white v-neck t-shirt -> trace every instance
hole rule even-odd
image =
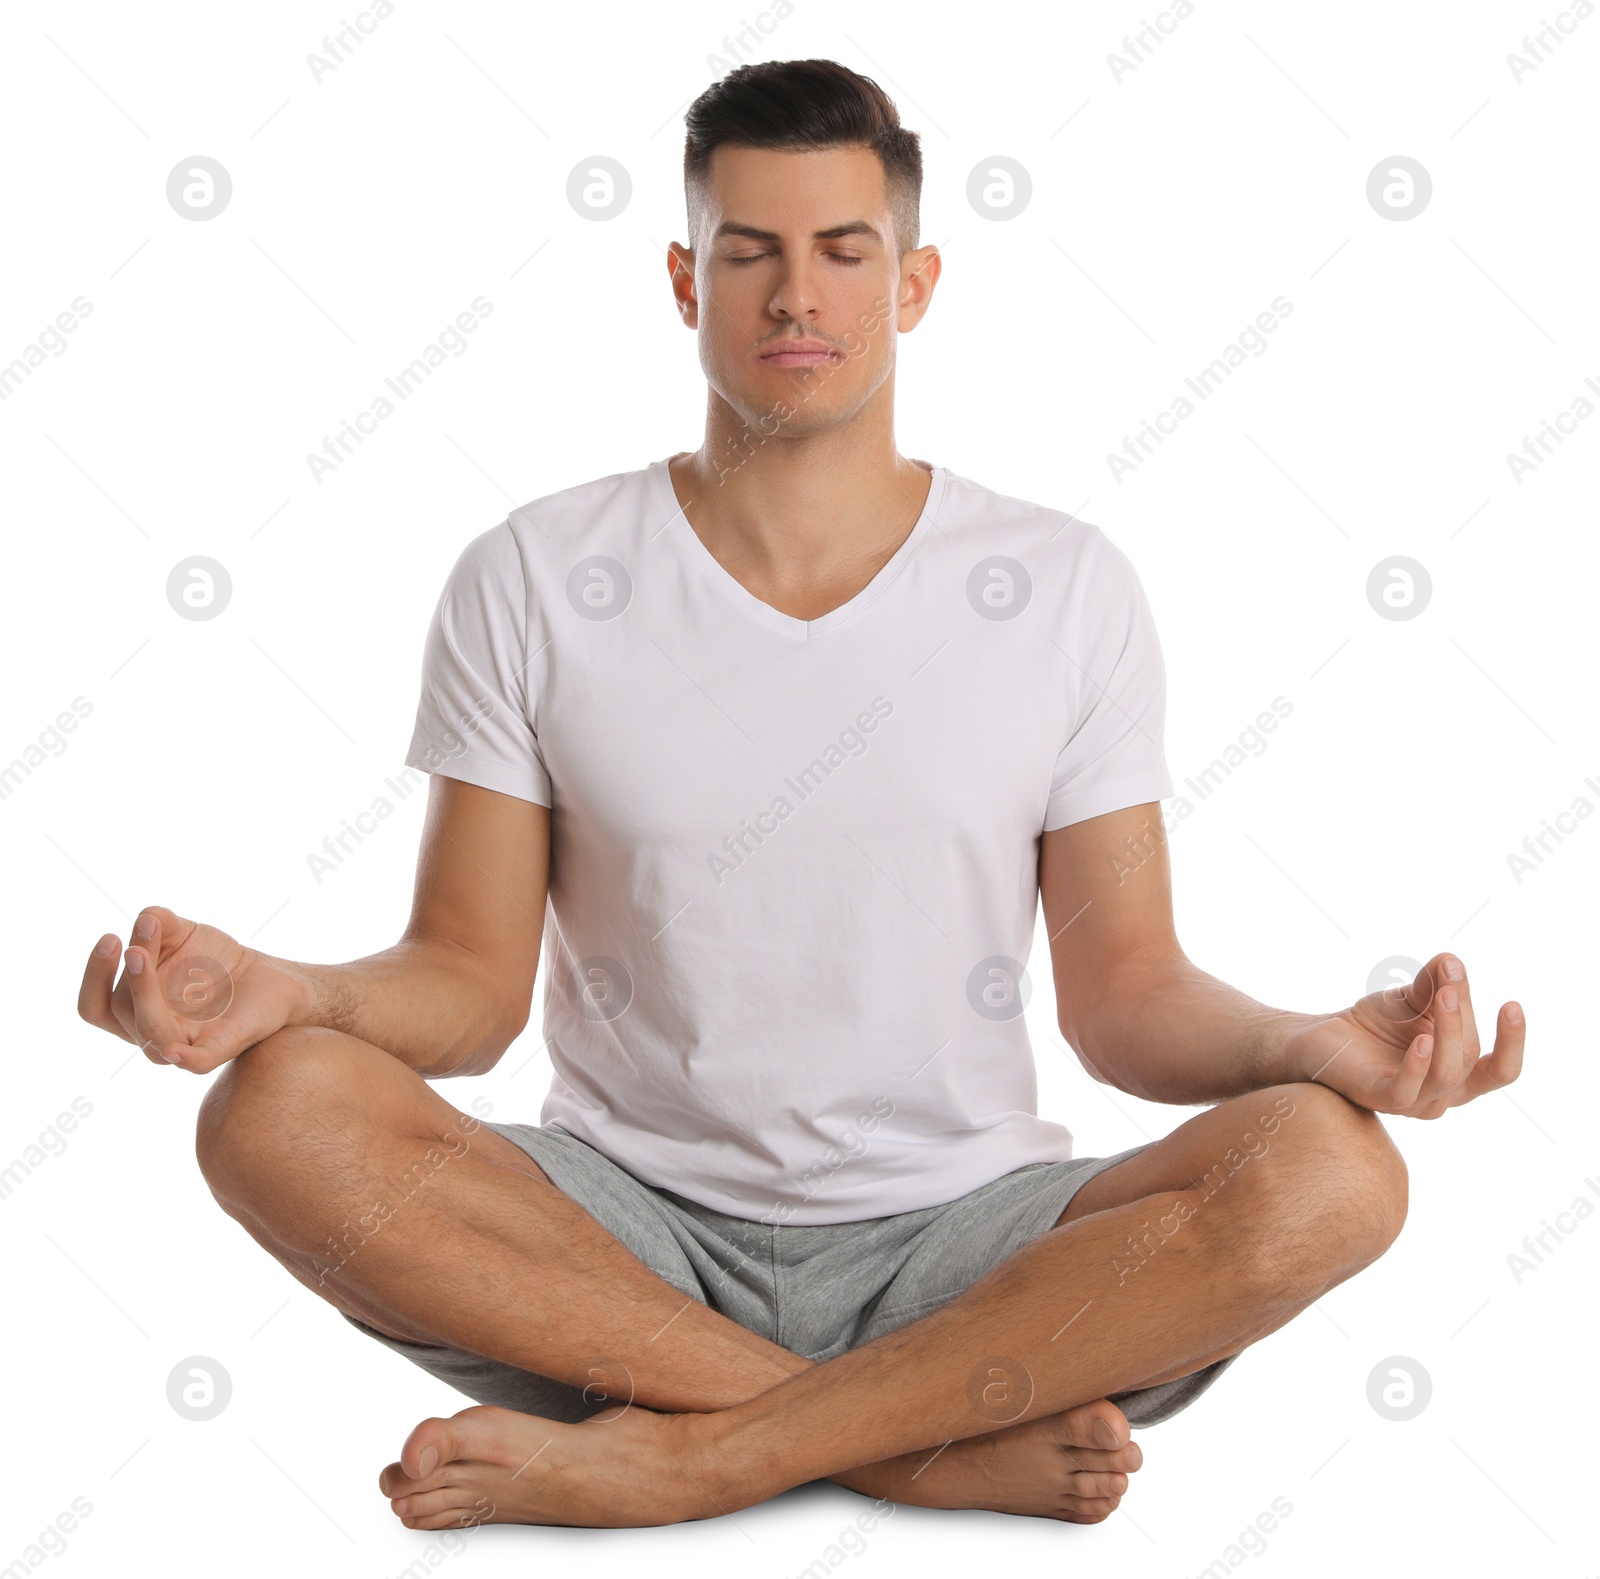
[[[999,494],[934,465],[923,512],[902,545],[858,595],[814,621],[790,617],[757,598],[722,568],[685,519],[664,460],[533,500],[465,545],[443,589],[427,640],[417,721],[406,763],[552,808],[544,1028],[554,1075],[542,1113],[650,1185],[749,1220],[810,1225],[886,1216],[946,1202],[1022,1166],[1072,1157],[1071,1132],[1036,1115],[1036,1071],[1024,1019],[1041,832],[1173,794],[1162,748],[1166,677],[1149,606],[1129,560],[1095,525]]]

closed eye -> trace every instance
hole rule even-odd
[[[839,262],[851,266],[859,265],[865,261],[864,256],[833,253],[824,254]],[[737,256],[730,256],[725,260],[734,264],[747,264],[757,262],[771,254],[760,254]]]

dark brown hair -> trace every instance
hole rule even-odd
[[[829,59],[742,64],[707,88],[687,109],[684,173],[690,244],[697,244],[701,202],[713,150],[723,143],[770,149],[803,150],[839,146],[866,146],[876,153],[884,167],[886,195],[900,254],[918,246],[922,165],[919,136],[902,127],[895,105],[875,82]]]

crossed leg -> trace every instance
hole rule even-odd
[[[697,1304],[643,1266],[504,1138],[466,1119],[416,1075],[377,1048],[331,1031],[295,1030],[274,1035],[221,1072],[202,1108],[197,1152],[217,1200],[302,1281],[350,1315],[405,1341],[451,1345],[582,1387],[601,1356],[627,1367],[637,1408],[576,1427],[483,1406],[419,1425],[382,1481],[406,1523],[422,1529],[493,1520],[611,1524],[652,1523],[724,1512],[824,1475],[868,1494],[944,1506],[985,1506],[1090,1520],[1106,1516],[1140,1462],[1123,1418],[1104,1395],[1189,1374],[1280,1326],[1324,1290],[1381,1255],[1404,1221],[1405,1169],[1378,1120],[1320,1085],[1290,1085],[1218,1105],[1082,1188],[1056,1226],[932,1316],[818,1367]],[[997,1433],[971,1388],[996,1355],[1026,1374],[1033,1400],[1019,1423]],[[1216,1163],[1242,1145],[1275,1102],[1292,1107],[1267,1146],[1215,1188]],[[425,1167],[425,1182],[386,1214],[395,1181]],[[349,1219],[375,1222],[350,1251]],[[1073,1341],[1054,1344],[1070,1320]]]

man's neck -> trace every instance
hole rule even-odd
[[[897,453],[891,430],[869,438],[836,430],[799,437],[775,436],[741,451],[708,445],[673,459],[668,469],[689,525],[721,566],[756,597],[796,619],[815,619],[850,600],[867,585],[907,538],[920,516],[931,485],[931,471]]]

